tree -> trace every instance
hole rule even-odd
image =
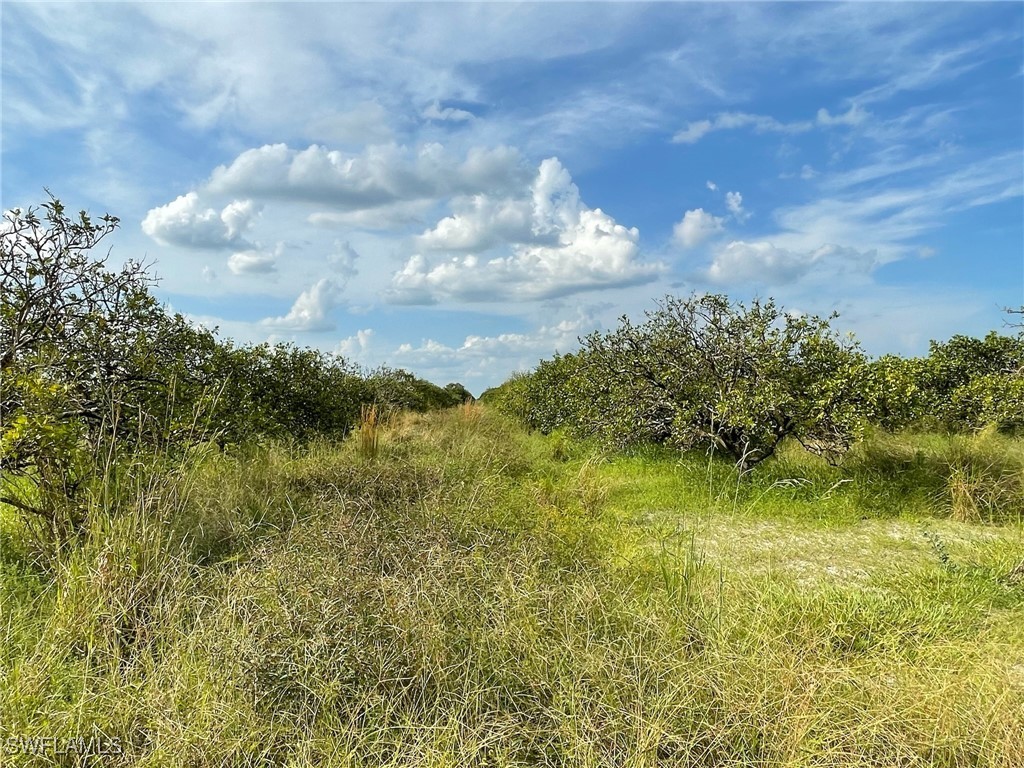
[[[644,430],[668,433],[670,441],[685,448],[706,444],[731,454],[741,474],[773,455],[783,440],[792,436],[810,450],[832,459],[846,450],[857,435],[865,409],[858,388],[866,361],[854,341],[833,334],[826,319],[786,314],[772,301],[734,304],[721,294],[686,298],[667,296],[639,326],[623,316],[616,331],[592,334],[583,340],[583,355],[587,362],[587,376],[614,391],[613,401],[628,404],[630,414]]]
[[[95,257],[94,250],[118,227],[118,219],[108,214],[95,221],[84,211],[72,218],[52,195],[41,207],[5,212],[0,240],[0,469],[2,501],[42,520],[59,534],[80,523],[73,506],[66,505],[97,472],[101,457],[110,458],[122,445],[144,442],[159,444],[190,420],[182,414],[191,410],[202,384],[189,380],[200,371],[198,339],[209,335],[190,327],[181,316],[168,316],[148,291],[152,281],[142,264],[130,260],[117,270],[108,268],[106,256]],[[8,482],[18,477],[29,484]]]
[[[884,429],[893,431],[907,427],[919,421],[925,412],[924,374],[928,361],[918,358],[904,358],[893,355],[885,355],[870,363],[862,378],[861,393],[866,403],[869,419]]]
[[[368,378],[368,382],[372,396],[372,400],[381,406],[423,412],[456,406],[463,402],[460,396],[448,388],[442,388],[428,381],[421,379],[402,369],[395,369],[384,366],[372,372]]]
[[[451,397],[455,404],[473,403],[476,399],[472,394],[465,386],[458,382],[452,382],[444,386],[444,389]]]
[[[920,379],[925,411],[946,428],[953,429],[976,428],[993,421],[1002,426],[1011,426],[1024,419],[1024,413],[1013,410],[1024,367],[1024,336],[1008,336],[992,331],[982,339],[961,335],[954,336],[947,342],[932,342],[929,356],[925,362]]]

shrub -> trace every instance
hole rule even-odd
[[[542,432],[566,426],[577,435],[595,434],[614,444],[667,441],[684,448],[704,446],[730,454],[742,474],[772,455],[783,440],[792,436],[813,452],[832,457],[845,451],[858,434],[867,411],[859,391],[866,362],[855,343],[832,332],[826,319],[785,314],[773,301],[755,301],[748,307],[718,295],[683,298],[669,296],[638,325],[623,317],[617,330],[586,336],[581,352],[542,362],[534,372],[510,385],[502,406]]]

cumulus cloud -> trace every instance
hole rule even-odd
[[[682,220],[675,225],[673,233],[675,241],[686,249],[696,247],[715,234],[723,230],[724,220],[704,211],[701,207],[697,209],[686,211]]]
[[[265,319],[260,323],[265,327],[290,331],[328,331],[334,329],[335,323],[329,318],[329,314],[338,304],[340,297],[340,288],[331,278],[323,278],[299,295],[291,309],[285,316]]]
[[[513,368],[534,365],[539,357],[549,356],[556,352],[568,352],[577,347],[579,337],[595,328],[595,321],[589,314],[581,313],[577,317],[542,326],[532,333],[506,333],[493,336],[468,335],[460,345],[450,346],[431,339],[426,339],[417,346],[407,343],[400,345],[391,356],[400,364],[437,367],[478,365],[481,369],[498,361]]]
[[[581,208],[579,189],[573,182],[569,173],[556,158],[548,158],[541,163],[532,188],[533,216],[533,231],[538,234],[558,232],[564,231],[578,224]]]
[[[234,253],[229,257],[227,264],[230,271],[236,275],[264,274],[276,271],[275,255],[257,250],[247,250]]]
[[[532,185],[516,200],[476,200],[420,237],[421,244],[452,250],[481,249],[496,243],[505,247],[491,258],[475,253],[455,255],[437,264],[415,253],[394,277],[387,298],[394,303],[433,303],[442,299],[479,301],[524,300],[554,297],[579,291],[634,284],[654,279],[663,270],[660,264],[644,264],[638,261],[639,230],[621,225],[601,210],[585,207],[568,172],[556,158],[543,160]]]
[[[214,208],[203,205],[197,192],[192,191],[163,206],[151,209],[143,220],[142,225],[143,232],[162,245],[175,245],[188,248],[215,249],[234,247],[249,247],[243,236],[260,212],[261,208],[251,200],[236,200],[230,203],[219,212]]]
[[[711,191],[717,191],[718,187],[716,183],[710,180],[709,179],[706,183],[706,187]]]
[[[341,340],[335,350],[336,354],[348,359],[358,359],[365,355],[371,347],[372,339],[375,334],[374,329],[369,328],[359,330],[353,335]]]
[[[417,238],[417,243],[423,248],[435,250],[485,250],[501,242],[523,242],[531,238],[533,222],[531,202],[523,199],[507,198],[496,199],[485,195],[477,195],[470,198],[457,199],[453,204],[454,214],[443,219]]]
[[[707,279],[718,284],[733,284],[751,282],[773,285],[792,283],[814,272],[823,272],[831,275],[856,273],[865,274],[875,265],[877,253],[873,251],[862,251],[830,244],[808,251],[801,252],[784,249],[766,241],[733,241],[724,246],[716,255],[706,274]]]
[[[317,145],[301,150],[292,149],[284,144],[267,145],[243,152],[231,164],[214,169],[207,188],[218,193],[245,195],[249,197],[304,201],[329,204],[336,209],[355,211],[406,201],[441,198],[459,194],[498,193],[520,186],[530,175],[516,150],[503,145],[492,149],[473,148],[462,158],[451,155],[438,144],[430,143],[415,149],[390,144],[369,146],[361,154],[349,154]]]

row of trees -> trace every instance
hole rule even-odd
[[[517,375],[483,397],[533,428],[546,432],[561,429],[579,437],[596,437],[615,445],[646,442],[669,443],[683,448],[710,447],[730,454],[742,474],[770,457],[787,437],[799,440],[807,449],[833,460],[844,453],[871,423],[892,430],[918,425],[959,431],[995,422],[1004,431],[1024,427],[1024,337],[991,333],[982,340],[958,335],[946,343],[933,343],[928,357],[907,359],[893,356],[870,360],[851,336],[835,333],[828,319],[786,313],[771,300],[744,306],[718,294],[684,298],[668,296],[638,324],[623,316],[614,330],[585,337],[580,351],[541,362],[533,372]]]
[[[145,265],[131,261],[114,270],[93,253],[120,223],[113,217],[70,216],[53,197],[40,208],[5,212],[0,245],[0,500],[62,532],[80,525],[74,500],[123,456],[144,448],[166,452],[197,441],[237,442],[262,437],[306,439],[315,435],[342,436],[358,421],[362,405],[370,403],[422,411],[460,404],[470,395],[460,384],[442,388],[402,371],[386,368],[364,373],[340,357],[289,345],[234,346],[187,322],[180,314],[168,314],[151,293],[152,280]]]

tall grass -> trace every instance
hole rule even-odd
[[[364,404],[361,408],[361,415],[358,435],[359,433],[360,451],[365,458],[376,458],[379,449],[380,423],[377,404]]]
[[[923,539],[890,568],[874,567],[858,548],[883,546],[893,513],[859,504],[882,458],[857,458],[843,471],[788,459],[737,490],[728,466],[661,453],[611,458],[567,441],[527,435],[486,409],[465,405],[448,413],[377,421],[371,454],[361,431],[342,444],[274,445],[233,454],[199,450],[173,468],[159,467],[116,489],[78,547],[59,553],[48,572],[35,568],[15,526],[4,526],[0,583],[0,737],[106,735],[124,748],[94,764],[154,766],[927,766],[1018,766],[1024,763],[1024,611],[1023,586],[997,578],[1010,570],[1020,525],[1005,518],[998,537],[975,538],[980,526],[943,519],[952,512],[929,495],[934,533],[948,549],[947,568]],[[872,570],[867,582],[798,579],[796,567],[830,536],[848,559]],[[74,765],[73,756],[5,754],[5,765]],[[881,496],[899,499],[897,478]],[[879,524],[864,535],[864,514]]]

